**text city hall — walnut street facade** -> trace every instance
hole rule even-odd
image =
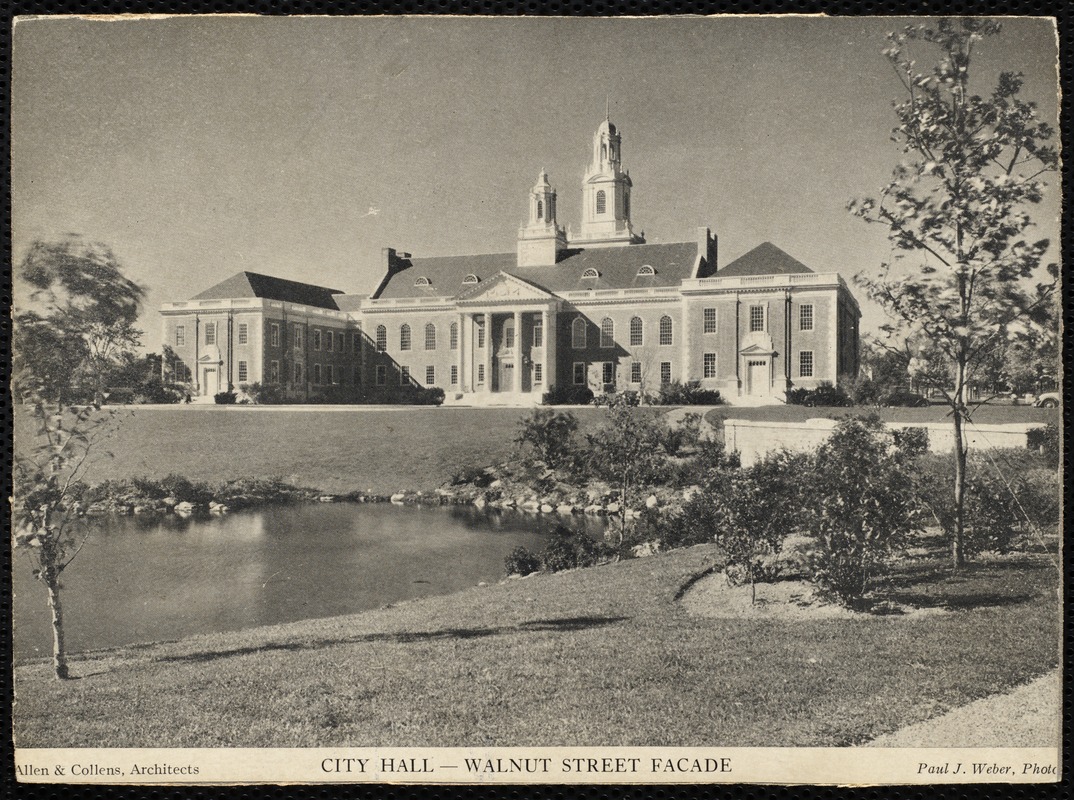
[[[209,400],[221,390],[256,382],[278,386],[285,396],[301,402],[335,385],[361,384],[382,390],[407,384],[443,388],[448,403],[535,405],[551,387],[587,386],[595,392],[632,389],[650,392],[671,381],[699,381],[733,403],[782,402],[789,387],[815,387],[824,380],[835,384],[857,373],[859,306],[838,273],[815,273],[770,243],[762,244],[726,266],[718,269],[716,239],[703,227],[693,242],[646,244],[630,222],[632,181],[622,165],[621,135],[607,119],[594,134],[592,160],[583,180],[583,211],[579,235],[568,237],[556,217],[556,194],[543,171],[530,192],[528,221],[520,228],[516,253],[418,258],[386,248],[383,279],[371,296],[363,296],[243,271],[185,302],[164,304],[164,340],[183,362],[199,399]]]

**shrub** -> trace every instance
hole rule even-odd
[[[814,390],[800,387],[789,390],[786,395],[787,403],[793,405],[828,407],[847,407],[853,404],[851,400],[843,389],[834,386],[829,382],[821,382]]]
[[[249,397],[252,403],[270,405],[287,403],[287,399],[281,387],[274,384],[263,384],[258,382],[247,384],[240,384],[239,388]]]
[[[849,418],[839,423],[828,440],[818,449],[812,468],[802,477],[802,528],[815,540],[811,568],[813,581],[845,604],[852,605],[864,595],[872,579],[881,573],[888,559],[912,532],[920,529],[918,521],[920,516],[912,462],[894,446],[893,438],[876,416],[869,418]]]
[[[640,405],[642,397],[639,392],[632,390],[624,390],[624,391],[601,394],[594,397],[592,403],[596,406],[610,406],[614,404],[619,404],[631,407],[636,407]]]
[[[686,451],[695,452],[701,443],[701,426],[702,418],[700,414],[694,413],[687,413],[677,425],[666,427],[663,442],[664,449],[670,455],[676,455]]]
[[[237,399],[237,394],[233,391],[222,391],[214,395],[214,400],[216,404],[226,405],[231,404],[235,404]]]
[[[569,385],[561,387],[557,385],[550,387],[549,391],[545,393],[542,399],[542,405],[587,405],[593,402],[594,396],[593,391],[586,386]]]
[[[505,573],[508,575],[520,575],[524,576],[532,573],[537,572],[541,569],[541,561],[539,557],[525,548],[520,546],[514,549],[505,559]]]
[[[661,385],[654,402],[659,405],[718,405],[723,403],[720,391],[702,388],[699,381],[690,381],[685,383],[673,382]]]
[[[930,442],[928,428],[917,428],[905,427],[892,429],[892,433],[895,445],[906,456],[910,458],[916,458],[925,454],[929,451]]]
[[[463,467],[455,471],[450,480],[451,485],[472,485],[478,488],[483,488],[488,486],[492,482],[493,478],[484,468],[471,466],[469,467]]]
[[[541,568],[549,572],[555,572],[571,569],[591,566],[609,559],[614,551],[607,545],[598,542],[583,534],[577,533],[563,526],[558,526],[553,533],[545,549],[540,557]]]
[[[1061,439],[1058,426],[1052,422],[1043,427],[1030,429],[1027,435],[1027,448],[1035,450],[1049,459],[1049,463],[1058,466],[1061,443]]]
[[[520,420],[518,425],[519,429],[514,441],[521,448],[529,448],[537,459],[554,469],[564,465],[573,448],[573,436],[578,427],[578,419],[569,412],[559,412],[544,408],[533,409],[530,415]]]
[[[170,496],[182,501],[190,502],[196,505],[204,505],[213,499],[213,490],[208,484],[201,482],[193,482],[184,477],[174,474],[170,474],[158,482],[162,496]]]

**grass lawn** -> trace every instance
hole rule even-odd
[[[710,422],[716,419],[743,419],[753,421],[796,422],[817,418],[839,418],[876,413],[883,421],[916,423],[933,422],[950,422],[947,406],[935,405],[926,408],[810,407],[792,405],[775,405],[756,407],[725,406],[709,412],[706,416]],[[1059,424],[1062,410],[997,404],[982,406],[971,413],[973,421],[979,424],[1033,423],[1048,423]]]
[[[265,407],[133,407],[128,415],[125,409],[116,435],[102,448],[113,452],[113,458],[96,458],[88,482],[147,476],[159,478],[174,472],[190,479],[217,482],[243,477],[281,478],[291,483],[338,494],[358,490],[386,494],[402,490],[432,491],[463,467],[483,467],[505,460],[512,451],[518,422],[527,412],[521,409],[461,409],[426,407],[382,409],[310,406],[288,409]],[[33,437],[32,419],[23,412],[16,417],[16,440],[28,441]],[[599,424],[603,412],[595,409],[574,409],[583,430]]]
[[[845,745],[864,741],[1038,676],[1058,664],[1060,627],[1055,570],[1042,556],[1025,555],[978,563],[953,579],[939,561],[919,561],[893,582],[894,598],[950,610],[916,617],[807,620],[705,619],[687,615],[677,597],[688,582],[715,562],[716,548],[705,546],[580,571],[530,577],[354,615],[91,654],[73,661],[74,681],[53,681],[46,663],[16,668],[15,740],[23,747],[385,746],[668,745],[686,746]]]

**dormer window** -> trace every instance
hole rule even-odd
[[[638,271],[637,276],[653,276],[656,274],[654,268],[650,265],[643,265]]]
[[[424,276],[420,276],[415,280],[414,285],[417,286],[431,286],[431,282],[428,278]]]
[[[465,285],[475,285],[479,282],[479,278],[474,274],[469,274],[464,277],[462,283]]]
[[[599,277],[600,273],[594,268],[588,268],[583,271],[582,276],[583,279],[594,279]]]

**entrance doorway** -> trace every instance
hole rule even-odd
[[[204,367],[202,373],[202,394],[206,396],[211,396],[219,393],[219,374],[217,368],[215,367]]]
[[[759,359],[749,359],[747,362],[747,394],[754,396],[767,396],[770,392],[770,386],[769,365],[767,360]]]

